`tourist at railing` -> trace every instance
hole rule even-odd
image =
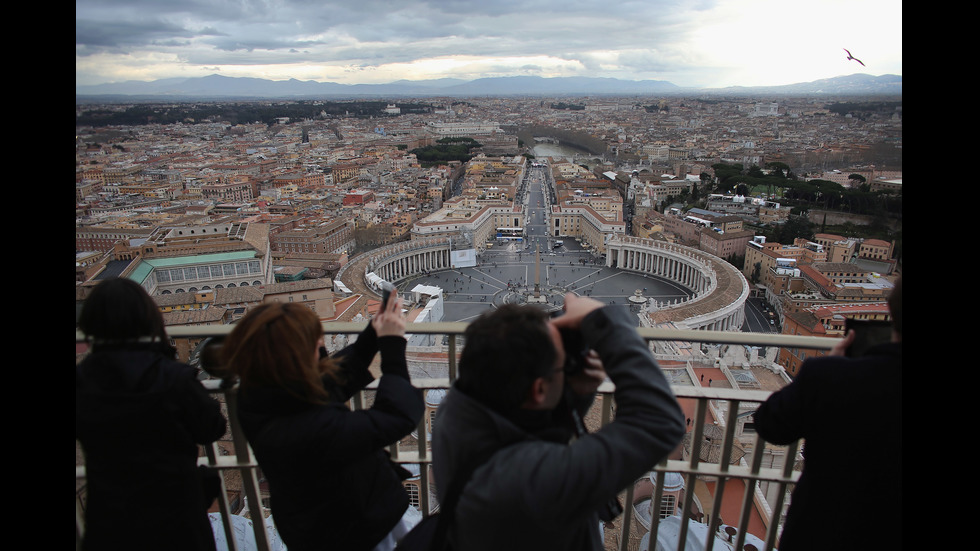
[[[902,542],[902,286],[900,278],[888,300],[892,321],[891,341],[875,345],[858,357],[846,357],[857,336],[852,329],[829,355],[806,360],[791,383],[771,396],[755,413],[755,429],[762,438],[776,444],[788,444],[803,437],[804,470],[793,492],[779,546],[780,551],[825,548],[826,540],[816,535],[831,531],[834,549],[901,549]]]
[[[222,345],[225,363],[240,379],[238,415],[245,435],[269,484],[272,515],[280,537],[291,551],[326,548],[352,550],[391,549],[399,537],[413,526],[421,516],[410,504],[401,481],[412,474],[391,461],[384,447],[400,440],[415,429],[425,409],[420,391],[411,385],[406,363],[405,317],[401,309],[401,299],[393,295],[383,310],[378,313],[352,344],[330,357],[324,347],[322,325],[310,308],[294,303],[266,303],[252,310],[239,322]],[[374,379],[367,368],[379,350],[381,354],[381,376],[372,407],[352,412],[345,402]]]
[[[215,545],[207,510],[220,492],[219,476],[197,466],[200,444],[209,444],[222,436],[227,426],[218,402],[211,398],[198,380],[196,370],[175,360],[176,354],[165,332],[163,318],[156,304],[139,284],[121,277],[104,281],[94,288],[83,305],[78,324],[91,345],[91,352],[76,367],[76,437],[84,451],[87,480],[83,549],[215,549]]]
[[[449,537],[456,549],[601,549],[600,520],[610,521],[618,514],[616,496],[676,448],[685,431],[685,419],[679,405],[644,340],[638,334],[624,306],[606,306],[593,299],[566,294],[564,315],[552,320],[538,307],[506,305],[471,322],[466,330],[458,380],[438,410],[433,437],[433,467],[440,501],[458,474],[477,464],[457,503]],[[593,434],[582,434],[581,415],[588,409],[606,373],[615,384],[616,419]],[[582,346],[569,346],[575,336],[581,338]],[[581,350],[591,350],[583,359]]]

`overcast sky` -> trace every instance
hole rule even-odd
[[[231,77],[255,77],[273,80],[297,79],[350,84],[445,78],[470,79],[514,75],[611,77],[632,80],[664,80],[683,87],[779,85],[852,74],[902,74],[902,1],[896,0],[399,0],[76,0],[76,85],[220,74]],[[846,58],[845,47],[867,66]]]

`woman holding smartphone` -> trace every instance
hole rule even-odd
[[[409,476],[408,471],[391,462],[385,448],[415,430],[425,408],[420,391],[411,385],[405,358],[405,320],[400,299],[393,295],[358,337],[357,341],[330,357],[325,350],[321,321],[309,307],[293,303],[266,303],[254,309],[241,320],[222,346],[226,364],[240,377],[239,420],[270,488],[272,513],[276,527],[290,551],[309,549],[390,549],[411,526],[408,496],[400,482]],[[367,368],[380,350],[382,373],[373,406],[353,412],[345,402],[374,379]]]

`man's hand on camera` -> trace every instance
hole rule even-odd
[[[562,328],[578,329],[581,324],[582,319],[588,314],[595,310],[602,308],[604,304],[594,299],[586,297],[581,297],[572,293],[566,293],[564,307],[565,313],[562,315],[553,319],[552,323],[557,327]]]
[[[580,396],[587,396],[595,393],[607,376],[600,358],[594,350],[589,350],[589,352],[585,357],[585,368],[575,374],[567,376],[566,383],[571,390],[576,394]]]

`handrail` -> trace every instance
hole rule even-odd
[[[670,385],[678,399],[687,399],[696,401],[695,418],[692,422],[690,459],[667,459],[650,469],[659,482],[652,497],[659,504],[664,473],[673,472],[683,476],[687,490],[681,511],[690,510],[694,487],[699,477],[718,481],[713,511],[719,511],[725,484],[732,479],[744,480],[745,486],[737,529],[736,549],[741,547],[748,532],[749,519],[757,501],[765,501],[756,486],[760,483],[776,484],[778,498],[773,506],[763,502],[763,507],[771,510],[766,536],[766,549],[772,549],[777,541],[784,496],[787,488],[798,480],[799,472],[793,470],[797,452],[797,443],[787,447],[783,467],[762,467],[760,453],[752,453],[735,466],[725,461],[710,463],[698,460],[710,403],[727,402],[721,457],[729,457],[735,440],[736,417],[742,403],[761,403],[768,398],[770,391],[679,385]],[[207,448],[198,463],[222,470],[237,470],[241,473],[243,490],[252,516],[264,516],[257,478],[258,464],[238,425],[236,412],[237,384],[212,378],[203,382],[210,392],[223,394],[228,404],[229,425],[235,450],[232,455],[222,456],[216,452],[216,443]],[[793,347],[828,350],[840,340],[834,338],[719,331],[667,329],[640,327],[636,330],[648,341],[680,341],[755,346]],[[431,455],[426,447],[426,418],[418,426],[418,449],[412,450],[396,444],[390,449],[393,462],[419,464],[421,484],[420,507],[424,515],[432,514],[429,493],[429,474],[425,466],[431,463]],[[170,338],[201,338],[227,336],[235,325],[177,326],[166,328]],[[406,334],[441,334],[451,336],[462,335],[467,324],[463,322],[407,323]],[[627,503],[620,526],[620,551],[626,551],[632,526],[637,524],[633,514],[633,487],[625,490]],[[613,394],[616,386],[608,380],[597,389],[602,398],[601,425],[613,419]],[[358,334],[367,322],[325,322],[323,326],[325,334]],[[412,379],[415,387],[425,390],[451,388],[451,378]],[[252,522],[258,549],[268,551],[270,539],[263,521]],[[227,493],[222,492],[219,505],[226,535],[232,534]],[[351,408],[363,407],[365,394],[377,389],[377,379],[351,400]],[[454,375],[456,339],[450,339],[449,353],[450,377]],[[682,522],[677,549],[684,549],[688,531],[688,522]],[[76,534],[82,534],[84,529],[80,506],[76,502]],[[718,513],[710,518],[709,534],[715,534],[722,520]],[[658,522],[650,521],[650,548],[655,546]],[[766,444],[757,436],[752,446],[746,446],[746,450],[765,450]],[[76,480],[85,478],[85,467],[76,465]],[[76,329],[76,342],[85,342],[85,336]],[[235,545],[228,536],[229,551],[235,551]]]
[[[722,331],[671,329],[639,327],[635,330],[647,341],[674,341],[786,347],[829,350],[841,340],[836,338],[778,334]],[[166,331],[171,338],[219,337],[228,335],[234,329],[234,325],[197,325],[169,326]],[[406,334],[441,334],[445,335],[462,334],[467,324],[463,322],[424,322],[420,323],[407,323]],[[355,334],[363,330],[367,322],[324,322],[323,326],[325,334]],[[76,329],[76,343],[87,341],[85,335]]]

